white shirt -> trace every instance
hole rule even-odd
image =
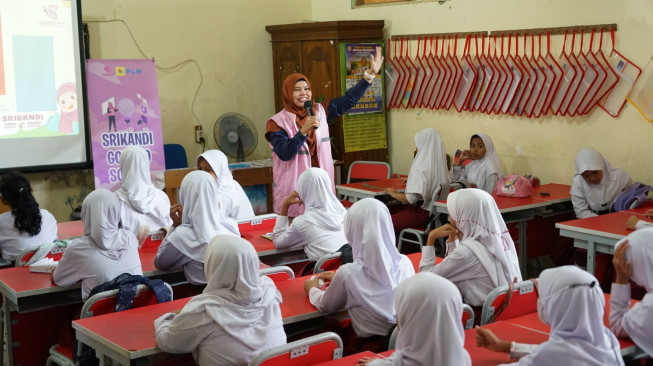
[[[466,180],[477,185],[478,188],[490,193],[495,190],[499,177],[503,176],[503,172],[496,153],[493,142],[489,136],[484,134],[475,134],[482,139],[486,149],[486,154],[480,159],[474,160],[465,167],[454,165],[452,171],[452,180],[457,180],[461,177]]]
[[[148,233],[172,225],[172,221],[170,217],[170,202],[168,197],[162,190],[156,190],[154,193],[154,200],[156,203],[152,210],[147,213],[141,213],[132,206],[130,202],[123,202],[121,210],[121,219],[122,217],[124,227],[138,235],[139,227],[148,226],[149,228]]]
[[[45,243],[53,242],[57,240],[57,222],[53,215],[46,210],[40,209],[42,219],[41,230],[36,236],[30,236],[26,233],[20,233],[14,226],[15,218],[10,211],[0,214],[0,247],[2,251],[2,257],[8,260],[15,261],[18,255],[22,250]]]
[[[430,211],[433,205],[432,198],[434,193],[438,188],[448,186],[449,177],[447,172],[446,157],[443,143],[440,135],[436,129],[428,128],[417,133],[414,138],[416,146],[418,150],[410,169],[407,180],[405,192],[407,193],[407,200],[412,204],[416,202],[421,198],[423,201],[422,208],[427,211]]]
[[[343,231],[332,231],[321,228],[306,221],[302,215],[295,218],[290,226],[288,223],[288,216],[278,216],[276,222],[272,236],[274,244],[276,248],[292,248],[304,246],[304,252],[310,260],[316,261],[323,256],[335,252],[348,242],[347,241]]]
[[[172,272],[182,269],[187,280],[192,284],[201,285],[206,283],[203,262],[195,260],[181,252],[177,247],[170,242],[168,236],[174,232],[175,228],[171,227],[165,237],[162,241],[157,251],[154,261],[155,267],[163,271]]]

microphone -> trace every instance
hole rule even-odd
[[[313,108],[313,102],[309,100],[308,100],[304,102],[304,107],[307,111],[309,116],[315,116]],[[319,128],[315,126],[312,128],[316,129]]]

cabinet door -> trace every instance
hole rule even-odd
[[[311,85],[313,98],[318,101],[328,101],[338,96],[341,93],[337,89],[337,65],[334,42],[332,41],[302,41],[302,65],[301,72],[309,78]]]
[[[296,72],[302,72],[301,42],[273,42],[273,60],[274,74],[275,96],[276,111],[280,111],[284,108],[281,93],[284,80],[289,75]]]

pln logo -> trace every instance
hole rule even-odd
[[[128,68],[121,66],[117,66],[115,69],[116,73],[116,76],[120,76],[133,75],[142,74],[142,70],[139,68]]]

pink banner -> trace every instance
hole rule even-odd
[[[165,166],[156,70],[154,60],[86,60],[86,76],[91,139],[96,188],[117,189],[121,183],[119,160],[121,151],[129,145],[139,145],[148,151],[150,158],[153,184],[163,188],[163,173]]]

